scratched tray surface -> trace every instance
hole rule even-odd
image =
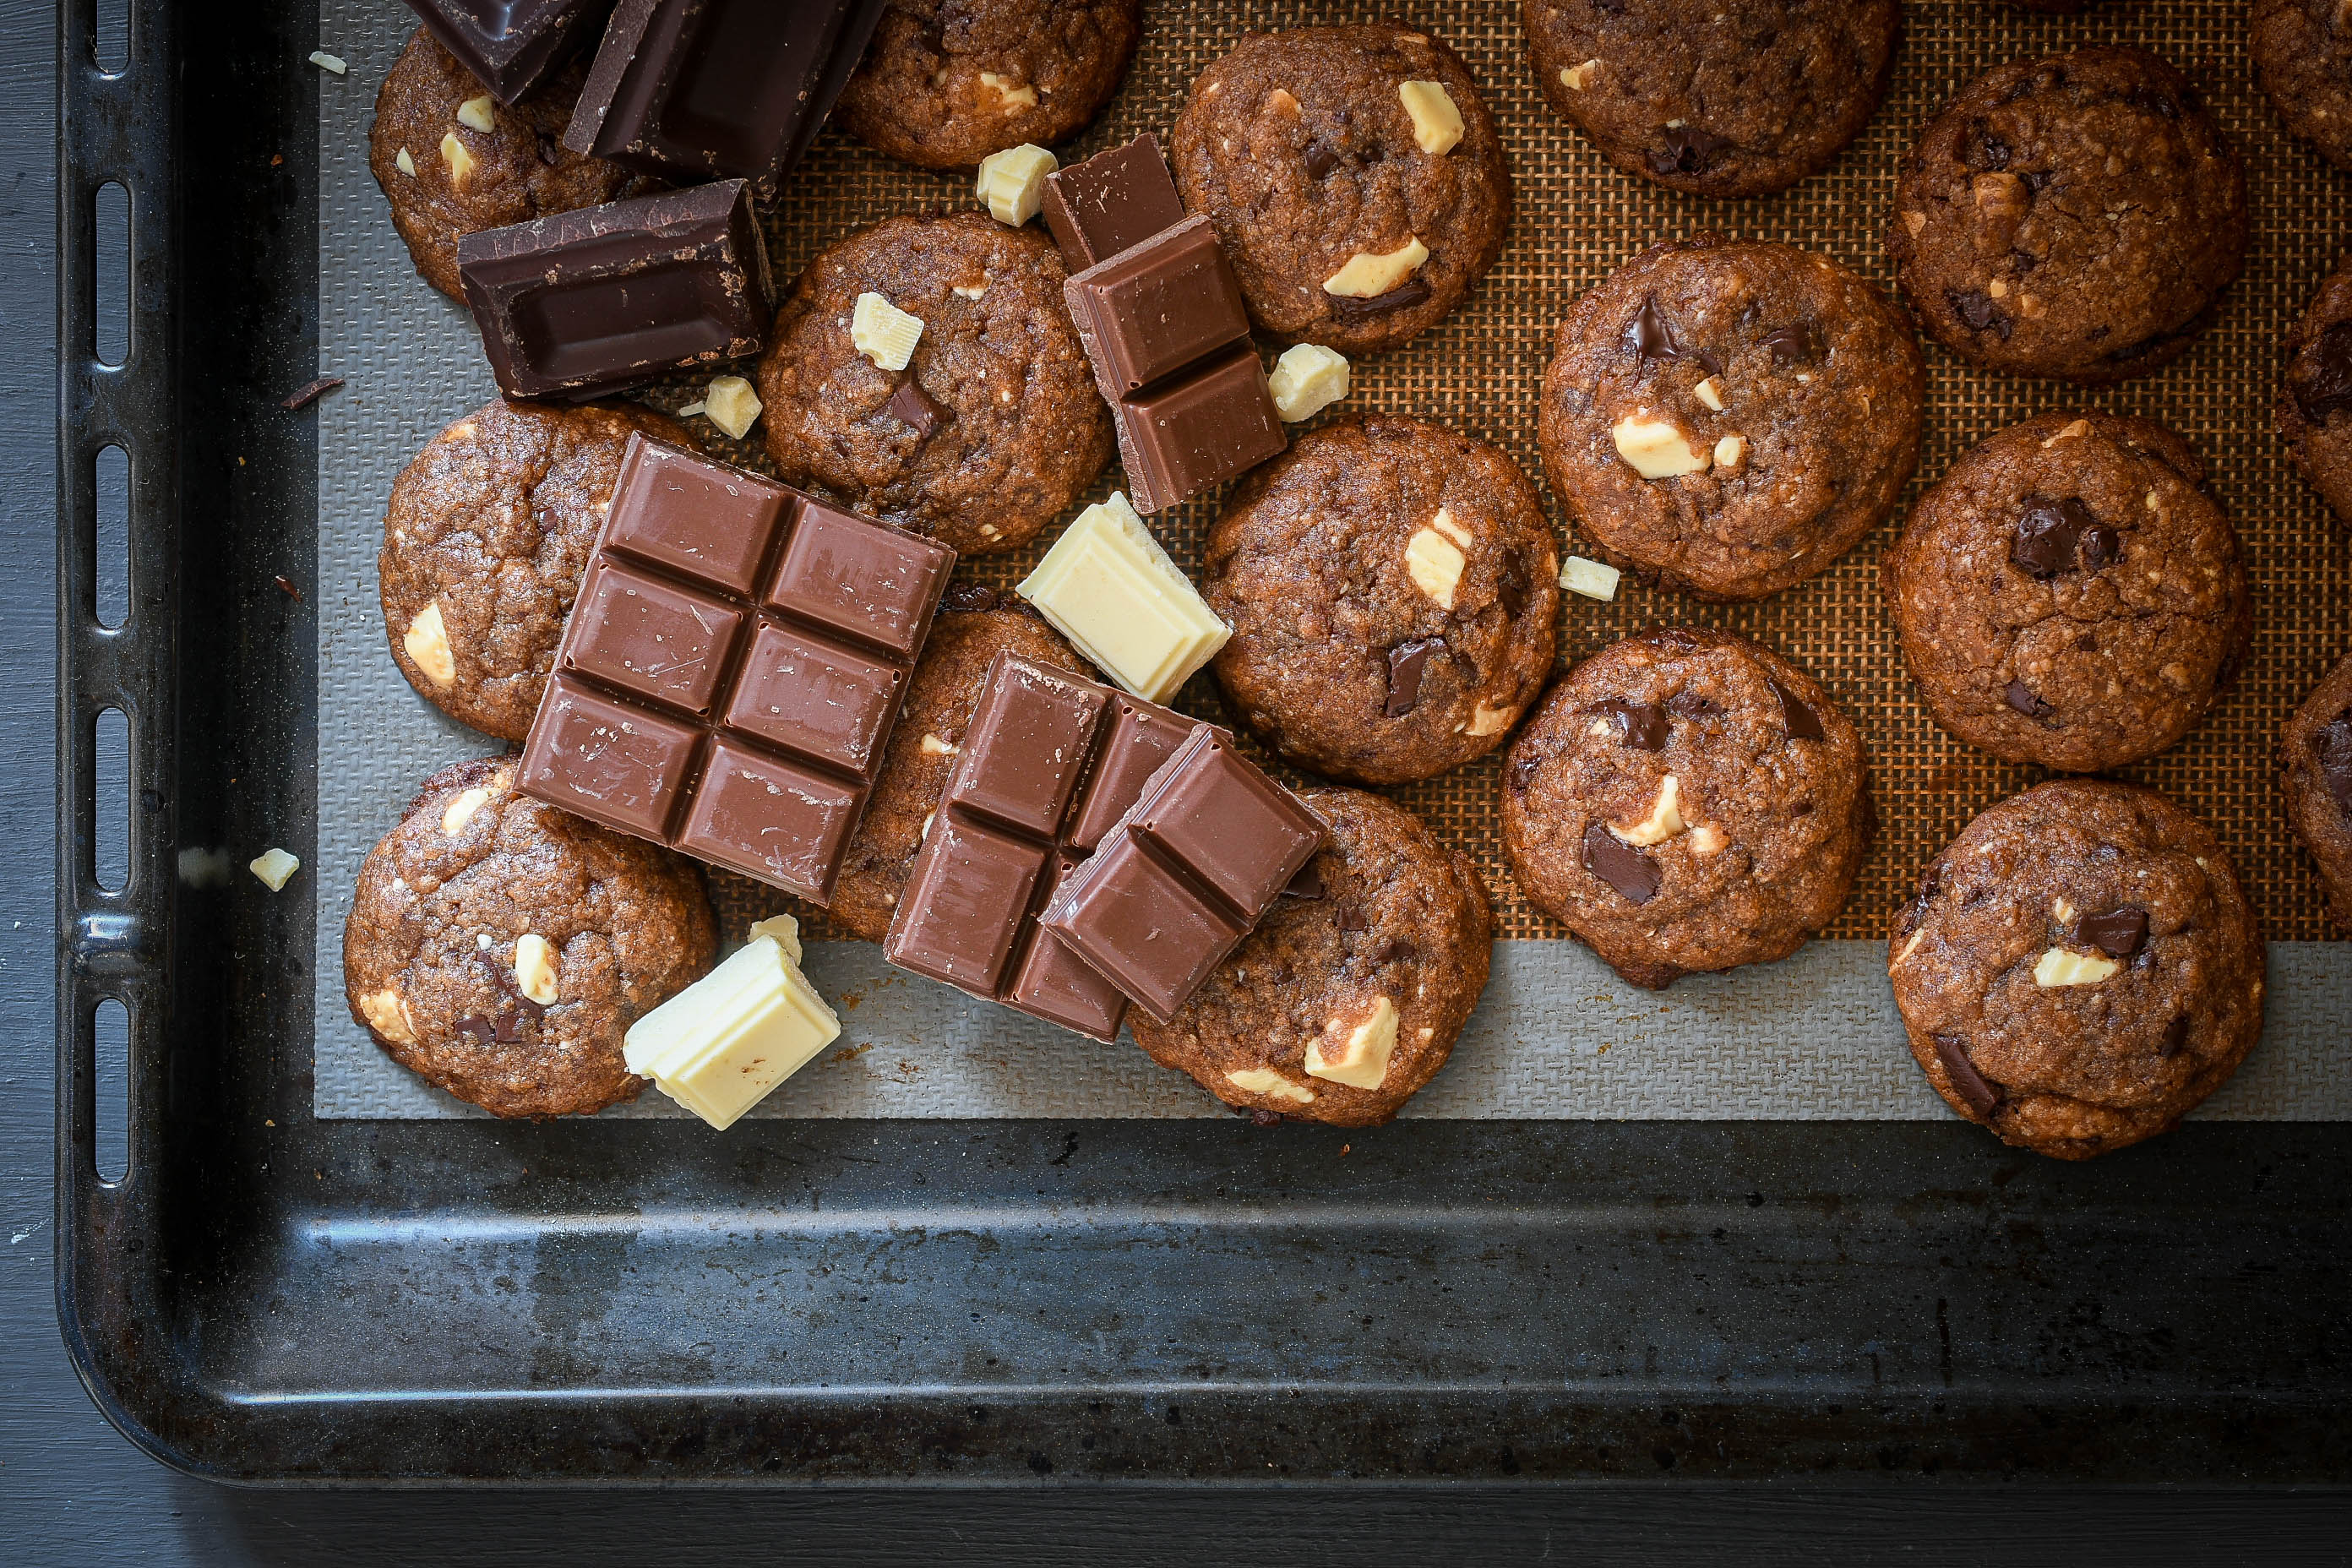
[[[1499,262],[1472,300],[1412,345],[1358,360],[1345,411],[1408,410],[1497,442],[1539,479],[1534,409],[1552,327],[1570,300],[1649,244],[1711,227],[1819,248],[1893,290],[1879,236],[1900,157],[1926,116],[1975,73],[2007,59],[2093,40],[2135,41],[2164,53],[2197,81],[2246,161],[2253,220],[2248,269],[2191,352],[2155,377],[2090,394],[1974,371],[1930,345],[1926,449],[1906,505],[1970,444],[2052,406],[2088,405],[2161,418],[2196,445],[2246,542],[2259,613],[2254,655],[2234,690],[2187,742],[2126,775],[2162,789],[2214,825],[2235,858],[2273,944],[2269,1031],[2246,1068],[2200,1114],[2242,1121],[2352,1118],[2352,1080],[2332,1068],[2352,999],[2352,943],[2328,940],[2317,880],[2281,825],[2273,737],[2301,694],[2349,643],[2346,543],[2288,463],[2267,416],[2282,334],[2327,267],[2352,211],[2352,183],[2285,137],[2250,79],[2238,0],[2108,6],[2061,21],[1989,4],[1913,4],[1891,94],[1862,137],[1827,171],[1779,197],[1725,204],[1670,194],[1618,172],[1545,107],[1527,66],[1517,4],[1442,0],[1414,14],[1465,57],[1500,121],[1518,210]],[[1614,605],[1566,597],[1560,649],[1571,660],[1658,619],[1722,626],[1774,644],[1820,678],[1863,727],[1883,825],[1848,908],[1823,940],[1783,963],[1686,981],[1660,995],[1628,989],[1521,897],[1499,848],[1495,758],[1392,793],[1481,865],[1500,917],[1496,978],[1446,1069],[1404,1114],[1444,1118],[1932,1119],[1948,1115],[1911,1066],[1884,975],[1880,934],[1919,868],[1976,812],[2040,777],[1950,740],[1928,721],[1907,679],[1878,595],[1878,566],[1901,512],[1823,575],[1759,605],[1711,605],[1629,584]],[[373,93],[414,25],[399,0],[323,0],[320,37],[352,68],[320,90],[319,370],[349,381],[319,412],[316,1112],[334,1119],[476,1115],[391,1064],[348,1018],[341,989],[341,932],[359,861],[434,768],[492,748],[414,696],[386,652],[373,571],[383,505],[396,471],[437,428],[495,392],[468,317],[415,277],[365,164]],[[887,968],[872,945],[832,940],[822,916],[810,920],[812,975],[844,1014],[844,1040],[768,1100],[758,1114],[788,1117],[1182,1117],[1223,1114],[1210,1099],[1126,1046],[1107,1048]],[[764,216],[779,278],[787,279],[825,242],[896,213],[975,205],[967,178],[906,169],[829,131]],[[1148,2],[1145,40],[1118,100],[1064,161],[1172,122],[1194,76],[1251,27],[1370,17],[1379,6]],[[756,883],[714,872],[710,884],[730,936],[789,902]],[[1195,569],[1213,496],[1152,520],[1180,563]],[[964,575],[1004,585],[1025,574],[1055,534],[1027,551],[964,563]],[[1213,679],[1201,677],[1179,705],[1223,719]],[[763,452],[697,425],[722,456],[764,468]],[[673,411],[700,395],[682,383],[644,395]],[[678,1113],[654,1093],[613,1118]],[[1566,550],[1580,548],[1570,518],[1549,497]]]

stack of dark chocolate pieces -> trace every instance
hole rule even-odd
[[[504,104],[514,105],[538,87],[596,31],[611,8],[613,0],[407,0],[434,37]]]

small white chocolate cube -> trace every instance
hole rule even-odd
[[[858,294],[853,310],[851,332],[854,349],[882,369],[894,372],[905,370],[926,325],[919,318],[900,310],[877,292],[868,291]]]
[[[1268,379],[1268,387],[1280,419],[1292,423],[1303,421],[1347,396],[1351,384],[1349,360],[1335,351],[1318,344],[1300,343],[1289,347],[1279,356]]]
[[[763,412],[763,405],[751,382],[742,376],[728,375],[713,379],[701,405],[701,412],[732,438],[740,440],[746,436]]]
[[[1122,493],[1114,491],[1108,501],[1087,508],[1069,526],[1032,574],[1015,589],[1084,654],[1127,689],[1151,701],[1164,701],[1223,646],[1231,634],[1144,525]]]
[[[1622,578],[1620,570],[1604,563],[1571,555],[1565,559],[1559,582],[1561,588],[1586,597],[1602,601],[1613,601]]]
[[[1058,169],[1058,161],[1049,150],[1030,142],[988,154],[979,165],[976,193],[996,221],[1015,227],[1026,224],[1041,211],[1045,178]]]

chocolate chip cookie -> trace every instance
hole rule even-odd
[[[1111,425],[1063,301],[1064,264],[1053,242],[1035,228],[1011,229],[977,211],[946,216],[895,217],[830,245],[807,265],[778,315],[758,374],[768,452],[785,482],[811,487],[860,511],[938,540],[967,555],[1016,549],[1078,500],[1110,460]],[[890,370],[858,351],[851,329],[858,298],[869,292],[920,320],[924,328],[904,369]]]
[[[1540,689],[1553,661],[1559,563],[1552,533],[1534,488],[1506,454],[1485,443],[1408,416],[1342,419],[1305,435],[1285,456],[1252,473],[1230,497],[1204,550],[1204,598],[1234,632],[1213,666],[1236,716],[1289,760],[1321,773],[1378,785],[1432,777],[1496,747]]]
[[[1199,77],[1172,132],[1174,170],[1188,211],[1211,215],[1257,325],[1281,339],[1318,342],[1351,354],[1394,347],[1432,326],[1455,306],[1496,259],[1512,209],[1512,185],[1493,119],[1465,67],[1449,47],[1424,33],[1385,23],[1253,34]]]
[[[1268,1124],[1286,1118],[1353,1127],[1384,1123],[1443,1067],[1485,987],[1490,964],[1492,923],[1486,889],[1469,857],[1439,842],[1413,815],[1381,798],[1351,790],[1319,788],[1299,797],[1330,831],[1325,845],[1275,908],[1167,1024],[1131,1008],[1127,1018],[1138,1043],[1158,1064],[1187,1073],[1215,1097]]]
[[[1770,650],[1728,633],[1668,626],[1617,643],[1577,666],[1551,689],[1507,753],[1500,789],[1505,847],[1528,901],[1560,920],[1629,984],[1660,989],[1685,974],[1785,958],[1838,914],[1859,868],[1874,825],[1859,731],[1816,681]]]
[[[1101,110],[1122,79],[1141,31],[1140,0],[888,0],[865,56],[838,99],[835,115],[849,132],[887,156],[929,168],[970,167],[993,152],[1024,143],[1052,144],[1077,132]]]
[[[1964,455],[1916,506],[1882,572],[1885,591],[1911,673],[1934,720],[1950,733],[2000,757],[2068,772],[2102,772],[2164,751],[2200,721],[2245,655],[2252,631],[2252,605],[2236,532],[2206,486],[2204,466],[2181,437],[2150,420],[2057,411],[2008,428]]]
[[[2296,466],[2326,500],[2339,521],[2352,525],[2352,256],[2347,256],[2323,283],[2288,336],[2289,357],[2276,405],[2276,420]]]
[[[2182,353],[2243,265],[2248,227],[2242,163],[2180,72],[2144,49],[2110,45],[2002,65],[1975,79],[1931,121],[1905,163],[1886,234],[1902,288],[1930,333],[1964,359],[1990,368],[2087,383],[2109,383],[2149,373]]]
[[[2084,1160],[2166,1131],[2228,1079],[2261,1034],[2266,955],[2261,934],[2227,854],[2203,825],[2150,790],[2104,781],[2066,778],[2041,785],[1979,814],[1927,868],[1889,940],[1890,975],[1913,1052],[1935,1089],[1962,1116],[1992,1129],[2004,1142],[2057,1158]]]
[[[605,517],[626,443],[633,432],[694,449],[695,442],[677,422],[635,404],[557,407],[499,399],[449,425],[405,466],[393,486],[378,563],[380,599],[394,658],[418,693],[460,722],[500,739],[520,742],[529,729],[588,556]]]
[[[1924,370],[1919,347],[1900,311],[1867,282],[1829,258],[1789,246],[1703,236],[1649,248],[1574,301],[1559,327],[1539,403],[1538,444],[1552,487],[1606,560],[1644,579],[1714,599],[1750,598],[1778,592],[1827,567],[1888,514],[1916,464],[1923,419]]]
[[[1823,167],[1863,129],[1883,96],[1892,70],[1901,17],[1900,0],[1526,0],[1523,19],[1537,79],[1556,110],[1581,130],[1611,161],[1630,172],[1675,189],[1713,196],[1750,196],[1778,192]]]
[[[2339,167],[2352,169],[2352,16],[2347,16],[2339,0],[2253,0],[2249,26],[2249,46],[2258,79],[2284,127]]]
[[[949,590],[912,676],[869,802],[848,845],[827,915],[862,940],[879,942],[887,931],[926,826],[935,813],[992,658],[1000,651],[1084,674],[1087,668],[1067,644],[1016,596],[973,585],[959,584]]]
[[[512,758],[485,758],[447,767],[426,781],[402,820],[363,861],[343,941],[346,994],[352,1015],[394,1060],[444,1090],[502,1117],[539,1118],[595,1111],[635,1097],[646,1085],[624,1066],[623,1039],[631,1023],[707,972],[716,957],[716,922],[697,871],[683,858],[514,793]]]
[[[370,170],[388,198],[394,225],[420,273],[435,288],[464,304],[456,256],[458,239],[466,235],[639,195],[656,187],[617,164],[570,153],[560,142],[584,78],[584,60],[566,65],[542,88],[515,106],[503,104],[421,27],[393,66],[379,92],[369,140]]]
[[[2337,925],[2352,932],[2352,658],[2347,658],[2321,680],[2287,723],[2281,741],[2284,791],[2290,822],[2317,867],[2329,894],[2331,910]]]

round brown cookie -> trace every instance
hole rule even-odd
[[[889,0],[865,56],[838,99],[835,115],[850,133],[890,157],[933,169],[974,165],[992,152],[1026,143],[1050,144],[1076,133],[1094,118],[1117,90],[1141,32],[1141,0]]]
[[[2339,0],[2253,0],[2249,26],[2249,46],[2259,81],[2284,127],[2339,167],[2352,168],[2352,16],[2346,16]]]
[[[909,683],[868,804],[845,850],[828,917],[861,939],[879,942],[886,935],[928,823],[939,805],[959,744],[979,698],[989,662],[1000,651],[1085,674],[1088,668],[1063,639],[1013,595],[968,584],[956,584],[943,603]]]
[[[1886,240],[1904,290],[1931,334],[1965,359],[1994,369],[2095,384],[2145,374],[2181,354],[2243,264],[2248,227],[2242,164],[2186,79],[2164,60],[2140,48],[2107,46],[2009,63],[1978,77],[1931,121],[1904,163]]]
[[[504,105],[421,27],[398,58],[380,89],[369,140],[370,170],[388,198],[394,224],[422,276],[438,290],[464,303],[456,255],[462,236],[635,195],[656,186],[614,163],[571,153],[560,144],[584,78],[585,61],[574,61],[519,105]],[[488,115],[493,127],[487,132],[458,118],[462,110],[469,117]]]
[[[785,482],[814,486],[865,513],[937,539],[968,556],[1018,548],[1081,496],[1110,460],[1111,424],[1062,299],[1066,270],[1054,243],[1034,228],[1013,230],[975,211],[940,216],[900,216],[853,234],[821,251],[801,274],[778,315],[758,373],[768,451]],[[856,298],[869,291],[923,321],[924,329],[905,371],[886,371],[856,351],[850,330]]]
[[[1831,259],[1788,246],[1705,236],[1651,247],[1575,300],[1559,327],[1540,399],[1538,437],[1548,478],[1605,558],[1647,580],[1718,600],[1777,593],[1828,566],[1888,514],[1916,464],[1923,419],[1924,368],[1919,348],[1901,311],[1869,284]]]
[[[1357,353],[1394,347],[1434,324],[1459,302],[1497,258],[1512,211],[1512,184],[1493,118],[1459,57],[1430,35],[1386,23],[1253,34],[1198,78],[1172,133],[1175,173],[1187,210],[1211,215],[1257,324],[1270,333]]]
[[[2236,531],[2204,484],[2205,468],[2187,442],[2164,426],[2139,418],[2055,412],[2011,426],[1966,453],[1913,510],[1902,538],[1884,561],[1883,585],[1911,673],[1934,720],[1953,735],[2003,758],[2067,772],[2102,772],[2164,751],[2200,721],[2243,658],[2252,634],[2252,605]]]
[[[2287,338],[2288,359],[2276,405],[2276,420],[2298,468],[2326,501],[2339,521],[2352,525],[2352,253],[2321,284]]]
[[[1883,96],[1891,74],[1901,18],[1900,0],[1525,0],[1524,23],[1537,79],[1555,110],[1580,129],[1618,166],[1675,189],[1713,196],[1750,196],[1778,192],[1825,166],[1864,126]]]
[[[1231,496],[1205,546],[1203,596],[1234,630],[1213,667],[1239,719],[1291,761],[1325,774],[1378,785],[1429,778],[1496,748],[1541,688],[1554,657],[1559,563],[1552,532],[1533,486],[1504,452],[1483,442],[1409,416],[1378,416],[1337,421],[1301,437],[1286,455],[1254,472]]]
[[[2318,683],[2287,723],[2281,742],[2284,789],[2290,822],[2321,873],[2336,923],[2352,932],[2352,658],[2346,658]]]
[[[2165,1131],[2230,1078],[2262,1032],[2265,948],[2228,855],[2208,828],[2152,791],[2099,780],[2064,779],[2047,783],[1980,813],[1927,868],[1889,940],[1890,974],[1913,1052],[1935,1089],[1964,1117],[1992,1128],[2006,1142],[2063,1159],[2086,1159]]]
[[[1513,745],[1504,766],[1501,791],[1504,845],[1528,900],[1556,917],[1631,984],[1660,989],[1682,975],[1785,958],[1836,916],[1847,898],[1874,826],[1864,754],[1856,727],[1815,680],[1769,649],[1728,633],[1666,626],[1618,643],[1578,665],[1552,689]]]
[[[684,427],[653,410],[628,404],[564,407],[498,400],[449,425],[405,466],[392,488],[378,563],[380,599],[394,658],[415,689],[452,717],[490,736],[519,742],[528,731],[590,552],[606,515],[626,443],[633,432],[696,449]]]
[[[646,1084],[624,1066],[623,1039],[631,1023],[708,972],[716,955],[716,923],[698,873],[684,858],[513,793],[513,759],[491,757],[452,765],[428,778],[401,821],[363,861],[343,941],[347,1001],[354,1016],[394,1060],[446,1091],[506,1118],[588,1113],[635,1097]]]
[[[1492,925],[1486,891],[1469,857],[1439,842],[1416,816],[1381,798],[1352,790],[1318,789],[1299,797],[1329,829],[1326,844],[1293,887],[1308,896],[1285,896],[1168,1024],[1130,1008],[1127,1022],[1139,1045],[1160,1065],[1185,1072],[1218,1099],[1268,1123],[1284,1118],[1348,1126],[1383,1124],[1443,1067],[1486,985],[1490,963]]]

